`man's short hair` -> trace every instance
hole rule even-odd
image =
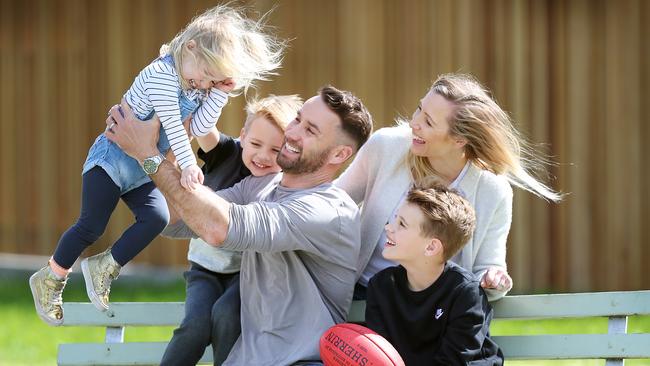
[[[423,214],[424,218],[420,228],[422,234],[427,237],[435,237],[442,242],[444,252],[443,255],[445,262],[453,256],[466,244],[472,235],[475,227],[475,213],[469,202],[460,196],[456,191],[439,185],[430,188],[413,187],[408,193],[405,201],[418,207]]]
[[[360,99],[348,91],[340,90],[330,85],[321,88],[318,92],[325,103],[332,111],[338,115],[341,120],[341,126],[345,135],[350,138],[356,144],[355,149],[357,150],[368,140],[373,128],[373,121],[369,112]]]

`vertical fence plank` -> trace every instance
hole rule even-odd
[[[366,106],[371,112],[375,118],[379,118],[376,122],[380,124],[390,124],[390,118],[385,108],[388,107],[384,97],[386,86],[385,82],[386,76],[384,72],[386,55],[384,52],[383,41],[386,36],[387,30],[383,28],[384,12],[384,6],[373,6],[374,2],[369,0],[351,2],[347,1],[340,2],[339,12],[341,20],[341,29],[339,37],[339,47],[342,59],[350,61],[341,64],[339,72],[340,76],[341,88],[351,89],[355,85],[353,92],[363,100],[369,101]],[[364,17],[358,17],[360,13],[364,13]]]
[[[567,72],[566,55],[567,51],[566,32],[566,23],[567,13],[563,2],[555,2],[550,5],[549,17],[550,25],[549,34],[550,32],[549,43],[554,46],[549,48],[549,62],[551,66],[549,72],[550,77],[553,82],[550,86],[550,121],[558,121],[558,123],[550,123],[552,141],[554,141],[554,152],[568,163],[560,165],[559,182],[558,186],[570,192],[571,174],[575,170],[569,155],[569,146],[570,137],[568,133],[569,127],[567,123],[559,123],[567,120],[567,111],[569,104],[567,90]],[[559,224],[558,240],[549,243],[552,252],[553,266],[551,273],[551,281],[557,290],[568,290],[569,286],[570,249],[572,225],[565,224],[571,216],[570,208],[575,204],[565,204],[569,200],[573,201],[573,194],[563,204],[559,205],[556,220]]]
[[[590,194],[590,184],[588,172],[589,166],[589,141],[584,139],[574,139],[573,136],[580,136],[590,129],[590,125],[585,117],[589,115],[589,107],[588,91],[591,84],[588,69],[583,66],[589,61],[590,32],[587,17],[588,5],[586,1],[576,1],[568,3],[567,46],[567,75],[568,97],[571,103],[568,109],[567,119],[568,135],[572,142],[569,147],[569,159],[577,165],[579,172],[572,174],[572,183],[569,189],[577,195]],[[570,259],[569,268],[569,282],[571,288],[584,290],[588,289],[591,283],[590,277],[582,274],[589,273],[590,264],[592,229],[589,203],[586,199],[580,202],[576,199],[576,204],[571,206],[570,218],[574,223],[569,231],[569,255]]]
[[[0,173],[3,177],[0,181],[0,250],[12,252],[20,251],[17,240],[18,222],[20,218],[16,214],[19,201],[16,193],[17,187],[15,175],[18,170],[16,165],[17,157],[16,135],[20,123],[12,122],[17,120],[18,112],[15,107],[17,96],[14,88],[19,79],[16,70],[21,50],[17,45],[19,36],[19,28],[17,22],[17,10],[10,2],[2,1],[0,5],[0,77],[5,87],[0,88],[0,108],[3,112],[0,127]]]
[[[528,46],[529,29],[526,15],[528,11],[528,6],[525,2],[515,1],[512,4],[512,26],[506,40],[510,50],[509,55],[511,59],[511,68],[507,71],[511,76],[507,85],[510,90],[509,98],[501,102],[502,107],[510,111],[515,122],[515,126],[524,136],[528,135],[529,117],[528,86],[530,82],[527,67],[529,60],[525,51]],[[527,234],[530,229],[530,198],[529,194],[520,190],[515,190],[511,236],[511,240],[516,243],[516,271],[513,275],[517,276],[520,286],[524,288],[530,288],[532,279],[531,277],[532,267],[528,262],[532,256],[531,245],[524,245],[528,241]]]
[[[58,88],[54,79],[57,72],[59,57],[49,57],[55,55],[54,38],[55,4],[46,0],[39,0],[37,5],[38,9],[36,14],[36,42],[37,46],[34,50],[35,77],[32,85],[39,85],[30,91],[31,104],[35,106],[34,115],[36,122],[32,132],[30,146],[36,150],[37,158],[35,166],[37,174],[32,175],[35,182],[33,195],[36,199],[34,207],[35,212],[30,216],[36,219],[31,229],[36,230],[34,238],[37,242],[38,251],[47,251],[51,246],[50,242],[54,241],[53,225],[54,213],[54,205],[56,186],[51,179],[44,179],[45,177],[54,178],[55,174],[54,164],[51,157],[56,156],[54,138],[56,125],[50,122],[51,116],[58,114],[59,110],[54,106],[52,92]]]
[[[607,37],[607,71],[606,75],[607,89],[607,99],[615,102],[607,104],[608,134],[607,140],[608,152],[606,161],[608,189],[612,194],[607,195],[607,203],[608,211],[607,252],[610,258],[617,258],[622,264],[609,273],[610,281],[607,287],[630,288],[640,283],[635,279],[631,279],[629,274],[642,272],[641,263],[638,261],[641,225],[640,218],[641,212],[640,201],[641,187],[638,179],[630,173],[642,166],[642,159],[640,147],[642,143],[638,133],[641,121],[639,92],[630,92],[640,90],[639,75],[638,39],[639,35],[639,18],[635,16],[639,8],[638,1],[628,1],[619,3],[609,3],[606,21]]]
[[[530,36],[528,41],[530,46],[529,73],[530,77],[529,88],[529,113],[528,128],[532,140],[538,142],[550,141],[547,121],[549,120],[549,84],[548,27],[548,15],[547,2],[532,2],[527,16],[530,20]],[[552,239],[548,212],[550,208],[546,201],[528,194],[530,207],[530,228],[527,233],[526,238],[527,242],[549,243]],[[541,288],[549,281],[551,257],[550,245],[530,245],[531,258],[535,258],[535,262],[531,264],[531,288]],[[539,149],[544,154],[547,151]]]
[[[650,100],[650,67],[648,67],[648,60],[650,60],[650,47],[647,46],[647,41],[646,37],[639,37],[639,43],[635,46],[640,50],[639,54],[641,89],[639,92],[642,101]],[[644,263],[650,263],[650,230],[648,230],[646,223],[650,222],[650,190],[642,188],[640,200],[642,209],[641,220],[643,230],[641,230],[641,246],[643,253],[641,261]],[[642,1],[640,10],[638,15],[641,20],[641,34],[650,34],[650,7],[649,1]],[[639,134],[644,141],[650,140],[650,124],[646,123],[641,123]],[[641,169],[641,187],[646,187],[650,186],[650,169]],[[644,270],[641,278],[642,286],[648,288],[650,281],[650,271]],[[649,144],[641,144],[641,160],[650,155],[650,148]],[[647,120],[645,105],[640,105],[640,112]]]

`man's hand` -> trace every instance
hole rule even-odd
[[[494,289],[502,291],[510,289],[512,286],[512,280],[507,271],[501,268],[497,267],[491,267],[484,275],[481,281],[481,287],[489,289]]]
[[[109,110],[109,115],[106,121],[107,128],[104,133],[107,138],[118,145],[124,152],[141,163],[144,159],[160,154],[156,146],[159,136],[160,122],[157,116],[144,123],[136,117],[127,103],[123,99],[120,106],[116,105]]]
[[[199,186],[203,184],[204,178],[203,174],[200,168],[195,164],[194,164],[187,167],[182,170],[181,179],[180,181],[182,186],[189,191],[193,191]]]

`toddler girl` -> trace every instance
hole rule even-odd
[[[107,251],[83,260],[81,265],[89,298],[99,310],[107,310],[111,281],[117,277],[122,266],[129,262],[161,232],[169,221],[169,214],[165,200],[148,176],[154,173],[170,148],[182,172],[181,185],[190,190],[203,182],[203,176],[198,166],[182,122],[191,113],[190,131],[195,137],[205,134],[213,128],[230,92],[248,88],[254,80],[264,80],[279,67],[284,46],[282,42],[265,33],[263,23],[246,18],[242,10],[226,5],[219,5],[197,17],[169,43],[162,47],[159,57],[142,70],[123,97],[140,119],[147,120],[157,114],[162,124],[158,147],[160,155],[147,159],[143,164],[129,157],[102,134],[96,140],[90,150],[82,171],[82,204],[79,220],[63,234],[53,255],[46,266],[30,277],[30,285],[38,315],[48,324],[59,325],[63,322],[62,293],[71,267],[84,250],[101,236],[120,197],[134,213],[136,220]]]

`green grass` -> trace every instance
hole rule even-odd
[[[105,328],[86,327],[82,328],[66,327],[51,327],[42,322],[35,313],[27,278],[12,279],[0,278],[0,313],[2,317],[2,325],[0,329],[0,365],[55,365],[57,348],[59,343],[103,342]],[[535,321],[494,321],[492,327],[492,335],[532,334],[604,333],[607,329],[607,320],[603,318],[590,319],[549,320]],[[111,295],[111,301],[184,301],[184,284],[181,278],[175,282],[166,284],[128,281],[121,279],[115,282]],[[173,327],[138,327],[126,329],[124,341],[166,341],[170,339]],[[572,360],[570,361],[508,361],[507,365],[521,366],[526,365],[581,366],[604,365],[604,361],[592,360]],[[83,280],[79,277],[73,277],[69,282],[64,295],[64,300],[71,302],[87,302]],[[650,316],[643,317],[630,317],[628,332],[650,332]],[[630,366],[650,365],[650,360],[628,360],[625,365]]]
[[[0,278],[0,312],[2,319],[0,330],[0,365],[55,365],[57,348],[59,343],[103,342],[105,332],[105,328],[95,327],[51,327],[42,322],[35,312],[27,278],[16,278],[12,279]],[[111,301],[183,301],[185,296],[184,283],[182,279],[172,283],[156,283],[127,281],[120,278],[114,284],[111,294]],[[126,329],[124,341],[168,341],[171,337],[174,327],[139,327]],[[82,277],[72,277],[68,284],[64,293],[64,302],[88,302]]]

